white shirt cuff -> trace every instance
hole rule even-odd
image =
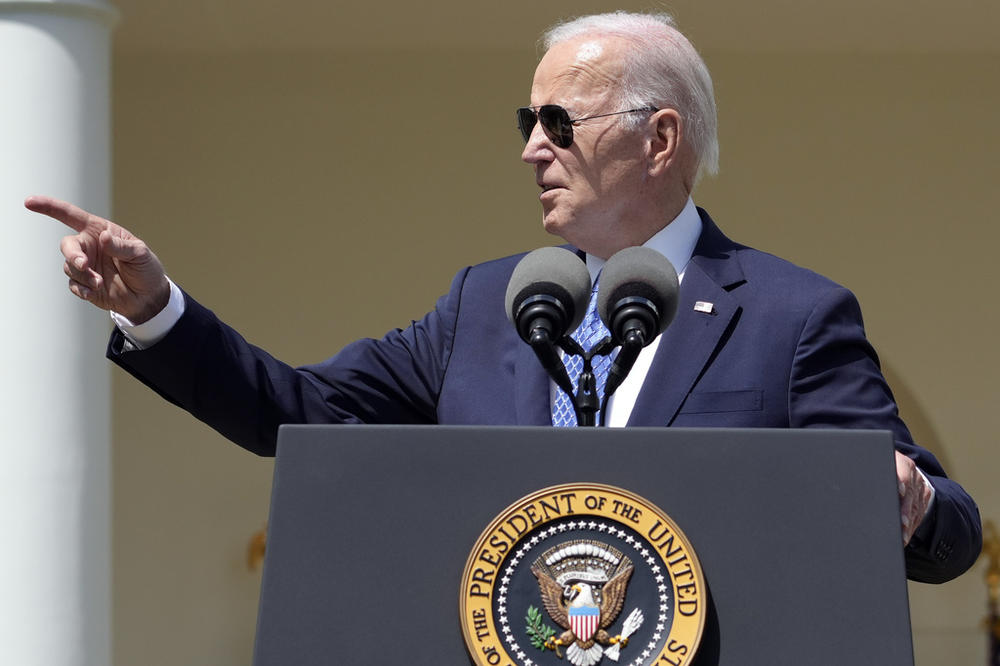
[[[168,304],[151,319],[143,323],[136,325],[123,315],[113,311],[109,312],[113,322],[126,338],[126,344],[123,351],[130,351],[147,349],[164,338],[184,314],[185,306],[183,293],[169,277],[170,293]]]
[[[930,512],[934,505],[936,494],[936,490],[928,478],[918,466],[917,470],[923,478],[926,484],[930,487],[931,495],[923,515],[922,520],[925,519]]]

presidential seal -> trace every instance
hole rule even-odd
[[[606,485],[582,483],[547,487],[517,501],[493,520],[474,545],[464,571],[460,594],[460,610],[464,639],[475,664],[497,666],[591,666],[616,663],[631,666],[682,666],[691,663],[702,635],[706,609],[705,587],[702,571],[692,547],[677,525],[659,508],[629,491]]]

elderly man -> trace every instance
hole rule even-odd
[[[708,70],[691,45],[666,16],[617,13],[581,18],[551,29],[531,87],[531,105],[516,112],[526,144],[522,158],[533,166],[546,229],[578,248],[595,278],[608,257],[624,247],[646,245],[670,258],[681,277],[680,305],[673,325],[646,349],[609,408],[609,425],[873,428],[893,431],[908,575],[919,580],[944,581],[972,565],[981,547],[980,519],[973,500],[946,475],[932,455],[912,442],[863,332],[859,308],[851,292],[818,275],[729,240],[690,197],[700,173],[715,172],[718,154],[714,98]],[[111,312],[117,325],[108,348],[110,358],[152,388],[250,451],[272,456],[280,423],[406,423],[543,425],[553,423],[551,409],[563,399],[503,315],[504,290],[519,256],[463,269],[433,311],[407,329],[391,331],[383,339],[357,341],[323,363],[293,369],[251,345],[169,281],[159,260],[142,241],[113,223],[54,199],[31,197],[26,207],[59,220],[78,232],[62,240],[65,268],[73,294]]]

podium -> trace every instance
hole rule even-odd
[[[255,666],[350,664],[469,665],[459,612],[460,583],[469,553],[491,521],[518,499],[549,486],[570,483],[608,484],[635,493],[661,508],[685,534],[700,561],[708,594],[704,629],[694,662],[698,666],[851,665],[912,666],[913,660],[892,441],[888,432],[847,430],[697,429],[569,429],[506,427],[284,426],[280,431],[254,657]],[[533,664],[570,663],[549,652],[532,655]],[[622,663],[634,664],[639,654],[622,652]]]

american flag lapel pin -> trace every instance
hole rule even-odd
[[[694,305],[694,311],[707,314],[714,314],[714,304],[710,302],[701,301],[697,301]]]

